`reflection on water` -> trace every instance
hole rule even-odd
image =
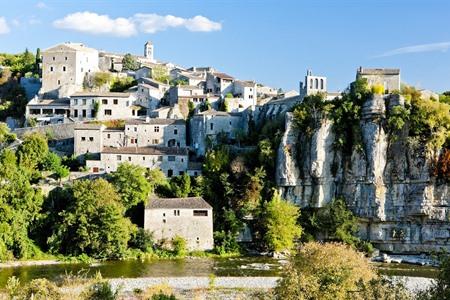
[[[129,278],[146,277],[207,276],[212,273],[218,276],[275,276],[279,275],[282,263],[273,259],[265,257],[245,257],[243,258],[201,258],[174,260],[144,261],[132,260],[106,262],[99,264],[92,265],[80,264],[66,264],[42,266],[29,266],[0,269],[0,287],[4,287],[8,278],[12,276],[18,277],[22,283],[27,282],[35,278],[46,278],[53,280],[66,273],[70,273],[75,274],[81,270],[88,270],[90,276],[93,276],[99,270],[104,278]],[[398,264],[375,264],[383,274],[405,276],[436,277],[436,269],[430,267],[426,267]]]

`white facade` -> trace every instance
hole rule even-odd
[[[145,43],[144,48],[144,57],[150,61],[150,62],[154,62],[154,47],[151,41],[149,41]]]
[[[73,94],[70,98],[70,116],[75,119],[82,120],[93,119],[102,120],[137,118],[140,114],[139,110],[144,108],[135,105],[136,96],[130,93],[100,93],[80,92]],[[97,115],[95,112],[96,105],[98,108]]]
[[[82,44],[74,43],[63,43],[42,51],[42,87],[39,93],[50,95],[61,98],[68,97],[75,92],[83,90],[83,82],[86,75],[98,71],[99,58],[97,50],[87,47]]]
[[[189,251],[198,250],[212,250],[214,246],[213,235],[213,209],[206,201],[201,198],[195,198],[160,199],[149,199],[149,203],[145,209],[144,218],[144,229],[152,232],[155,239],[160,242],[172,240],[174,237],[179,236],[185,239]]]
[[[207,75],[206,86],[206,92],[224,96],[228,93],[232,93],[233,91],[233,86],[234,78],[224,73],[212,72],[214,73],[208,73]]]
[[[177,147],[186,147],[186,126],[185,121],[180,119],[176,120],[172,119],[152,119],[148,118],[145,120],[140,119],[134,120],[129,120],[126,122],[124,131],[126,139],[125,146],[135,146],[139,147],[154,146]]]

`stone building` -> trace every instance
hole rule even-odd
[[[123,128],[108,128],[104,125],[100,124],[79,124],[74,127],[74,153],[77,157],[86,153],[95,154],[99,154],[105,148],[112,147],[116,148],[127,147],[145,147],[150,146],[173,147],[182,148],[186,147],[186,124],[184,120],[180,119],[152,119],[147,117],[146,119],[138,119],[126,120]]]
[[[85,76],[90,73],[97,72],[99,61],[98,51],[79,43],[63,43],[47,49],[42,52],[42,85],[40,93],[45,98],[64,98],[68,97],[74,93],[82,90]]]
[[[197,114],[192,117],[190,121],[190,131],[191,145],[197,156],[203,156],[206,152],[208,143],[214,144],[219,136],[229,139],[235,139],[237,134],[240,130],[245,133],[247,129],[243,113],[230,113],[212,110],[208,110]]]
[[[359,67],[357,70],[356,78],[363,78],[367,79],[369,88],[375,85],[380,85],[384,87],[386,94],[396,91],[400,91],[401,84],[400,73],[400,69],[392,69],[382,68],[374,69]]]
[[[159,168],[167,177],[182,175],[188,171],[188,152],[187,148],[167,147],[161,147],[149,146],[147,147],[122,147],[118,148],[112,147],[103,147],[100,153],[100,158],[95,160],[86,160],[86,166],[90,172],[97,173],[107,173],[116,171],[120,164],[126,162],[149,169]]]
[[[305,77],[305,81],[304,82],[300,82],[300,95],[302,99],[307,96],[319,93],[327,93],[327,78],[323,76],[317,76],[313,75],[311,70],[307,70],[307,73]]]
[[[186,124],[184,120],[180,119],[157,119],[148,118],[144,119],[126,120],[124,133],[126,138],[125,144],[128,146],[135,146],[139,147],[152,146],[181,147],[186,147]]]
[[[212,93],[218,95],[224,96],[228,93],[232,93],[233,91],[233,86],[234,78],[231,76],[224,73],[216,72],[210,72],[212,73],[207,73],[206,82],[206,92],[208,93]]]
[[[175,236],[179,236],[185,239],[187,243],[187,247],[189,251],[198,250],[212,250],[214,246],[213,235],[213,209],[202,197],[192,197],[190,198],[180,198],[160,199],[162,198],[150,199],[145,209],[144,218],[144,229],[152,232],[155,239],[160,242],[168,241],[172,240]]]
[[[74,94],[70,98],[70,114],[72,118],[79,120],[85,120],[92,119],[103,120],[120,119],[135,118],[139,116],[147,114],[146,108],[135,104],[136,96],[131,93],[107,92],[79,92]]]

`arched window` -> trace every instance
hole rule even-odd
[[[313,86],[313,79],[310,79],[310,87],[312,90]]]
[[[318,89],[319,87],[318,79],[316,77],[315,82],[315,89]]]
[[[325,80],[321,79],[321,90],[325,89],[324,88],[324,81]]]

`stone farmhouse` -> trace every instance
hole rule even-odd
[[[174,237],[179,236],[185,239],[187,243],[187,247],[189,251],[200,250],[210,250],[214,248],[213,235],[213,209],[202,197],[192,197],[191,198],[149,199],[149,204],[145,207],[144,220],[144,229],[153,233],[155,239],[161,243],[171,241]]]

